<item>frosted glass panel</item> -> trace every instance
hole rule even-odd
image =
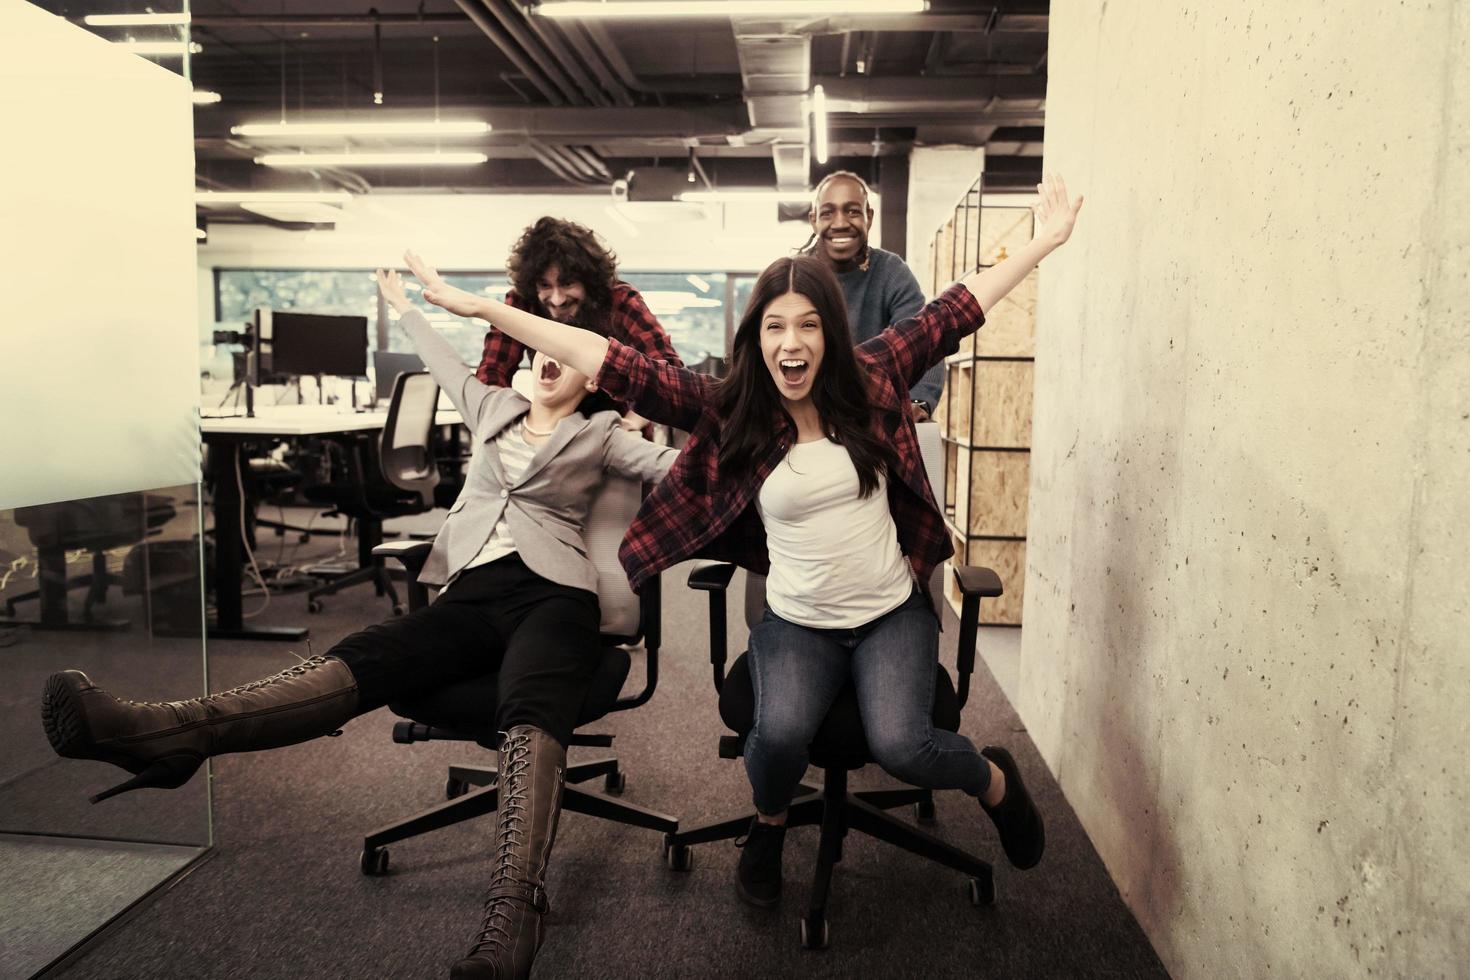
[[[0,117],[12,135],[3,160],[5,190],[0,199],[0,267],[7,270],[0,380],[6,416],[0,432],[0,509],[149,488],[193,484],[199,479],[198,388],[191,97],[188,80],[24,2],[0,0],[0,36],[12,40],[0,62]]]

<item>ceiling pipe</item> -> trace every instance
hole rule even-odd
[[[568,101],[548,79],[520,51],[511,37],[487,16],[477,0],[455,0],[455,2],[472,22],[504,53],[517,68],[542,94],[554,106],[564,106]]]
[[[527,18],[519,11],[512,11],[512,15],[520,18],[541,43],[544,50],[548,52],[556,64],[565,67],[584,95],[593,105],[612,106],[612,101],[584,67],[578,57],[572,54],[550,21],[539,18]]]
[[[588,163],[599,177],[610,182],[614,176],[599,156],[588,147],[570,146],[565,149],[570,153],[580,157]]]
[[[502,0],[480,0],[480,6],[494,17],[505,32],[509,34],[543,74],[557,87],[568,102],[574,105],[585,104],[588,99],[562,69],[551,61],[515,11],[510,10]]]
[[[567,20],[556,23],[556,27],[573,47],[598,79],[604,89],[611,94],[614,101],[624,107],[630,107],[636,104],[630,92],[614,74],[602,57],[585,35],[576,21]]]
[[[568,182],[578,184],[585,183],[585,179],[569,170],[565,164],[548,153],[546,147],[534,141],[527,141],[527,146],[534,158],[559,178]]]

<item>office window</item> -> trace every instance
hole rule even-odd
[[[220,269],[216,271],[216,318],[221,329],[240,329],[257,307],[313,313],[369,316],[371,346],[377,350],[377,293],[371,270],[320,270]],[[637,289],[670,336],[683,361],[693,364],[707,355],[724,356],[729,317],[737,318],[754,278],[704,271],[696,272],[623,272],[624,278]],[[456,317],[418,301],[421,307],[468,364],[479,363],[485,328],[480,321]],[[504,271],[444,272],[445,281],[460,288],[502,300],[509,285]],[[387,326],[387,350],[411,351],[411,344],[390,310]],[[737,300],[732,311],[727,308],[727,277],[735,284]],[[416,295],[417,283],[409,283],[410,296]]]

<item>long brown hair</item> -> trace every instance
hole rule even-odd
[[[786,410],[760,350],[760,332],[767,304],[787,293],[797,293],[810,300],[820,320],[825,350],[810,395],[828,437],[848,450],[858,474],[861,494],[866,498],[878,488],[880,477],[897,463],[891,448],[872,433],[870,402],[853,347],[844,298],[836,276],[822,259],[808,255],[777,259],[762,272],[755,285],[733,340],[730,373],[720,381],[715,396],[716,411],[724,421],[719,457],[720,470],[734,480],[747,480],[777,437],[771,422]]]

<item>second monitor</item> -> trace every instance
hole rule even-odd
[[[326,375],[345,377],[365,377],[367,373],[367,318],[363,316],[343,316],[271,311],[269,318],[269,337],[262,333],[269,355],[269,370],[274,374],[295,376]]]

